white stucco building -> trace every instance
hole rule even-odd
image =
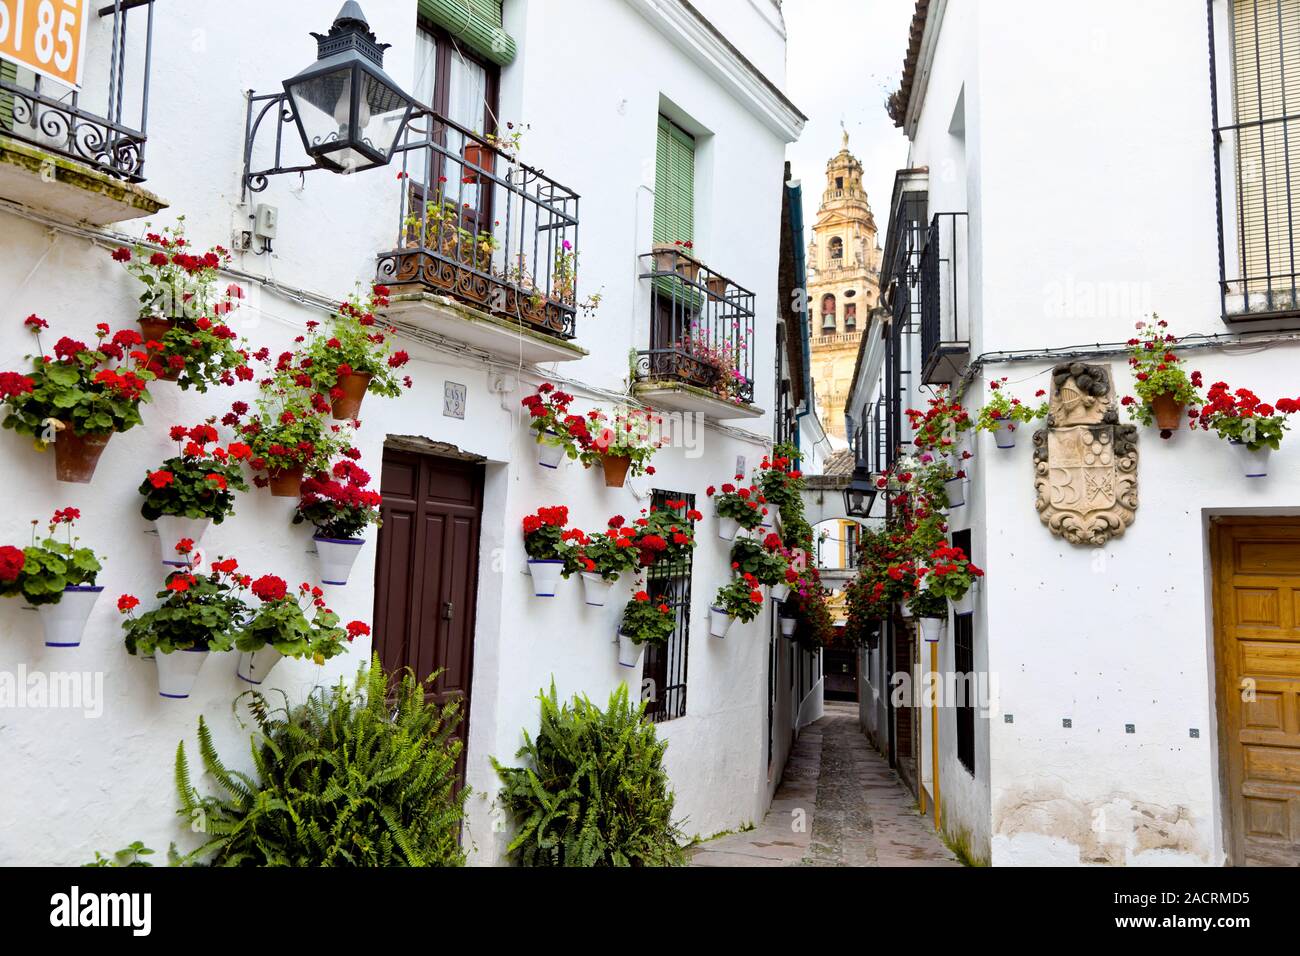
[[[537,718],[536,694],[554,680],[561,697],[581,692],[602,703],[618,682],[639,677],[616,663],[615,620],[633,582],[606,608],[585,607],[576,578],[552,601],[532,596],[519,521],[543,505],[567,504],[575,526],[601,529],[612,514],[634,517],[661,492],[693,495],[706,515],[688,579],[672,586],[681,621],[669,649],[642,664],[669,687],[657,713],[679,811],[691,833],[705,836],[761,819],[780,774],[813,664],[780,638],[770,611],[720,641],[708,635],[708,599],[730,573],[703,489],[759,462],[774,438],[799,429],[775,382],[784,146],[800,133],[804,118],[783,94],[785,34],[779,4],[768,0],[477,0],[473,23],[455,19],[464,4],[421,0],[367,0],[363,13],[386,50],[384,70],[423,105],[475,133],[522,129],[519,160],[557,185],[499,186],[494,213],[514,213],[525,244],[548,242],[538,203],[574,200],[557,227],[579,250],[578,299],[600,292],[600,309],[541,332],[487,316],[483,303],[380,274],[396,290],[394,311],[415,387],[399,399],[367,398],[356,443],[387,498],[385,527],[373,530],[347,587],[326,589],[342,618],[370,621],[384,661],[445,670],[441,689],[468,697],[466,780],[471,789],[464,839],[476,864],[502,863],[509,834],[493,808],[493,756],[509,761]],[[0,368],[18,369],[33,344],[21,321],[36,312],[57,335],[91,338],[96,321],[131,327],[139,288],[108,256],[116,245],[184,216],[189,237],[202,247],[219,242],[236,250],[229,276],[247,291],[235,330],[275,355],[358,284],[375,280],[381,253],[411,248],[400,218],[424,185],[425,161],[461,163],[455,128],[438,151],[400,152],[389,166],[345,176],[322,170],[268,176],[263,192],[244,191],[247,91],[270,95],[317,55],[309,31],[326,32],[341,0],[294,2],[292,14],[247,0],[214,5],[147,3],[89,21],[81,108],[105,113],[115,29],[127,20],[123,125],[144,147],[109,156],[72,148],[66,134],[34,131],[29,112],[58,112],[67,91],[46,81],[33,108],[31,72],[19,67],[0,76],[0,281]],[[243,688],[231,659],[209,659],[190,700],[161,700],[152,666],[123,651],[116,595],[151,596],[161,583],[157,541],[139,513],[142,474],[171,453],[167,426],[196,423],[256,394],[252,383],[197,394],[158,384],[141,426],[112,440],[90,485],[55,483],[50,458],[5,432],[6,499],[0,542],[25,544],[31,522],[70,504],[81,509],[80,537],[105,557],[104,590],[79,649],[44,648],[37,618],[15,600],[0,602],[0,672],[102,674],[102,699],[93,716],[76,707],[13,706],[0,712],[7,783],[0,793],[0,863],[75,864],[138,839],[155,848],[194,840],[174,815],[173,754],[205,715],[225,756],[248,750],[230,703]],[[748,392],[740,403],[716,399],[681,367],[654,357],[672,352],[646,271],[654,242],[691,239],[695,257],[741,292]],[[546,380],[574,393],[578,410],[638,401],[685,421],[679,440],[654,458],[656,472],[615,490],[577,464],[542,470],[520,401]],[[235,517],[209,531],[206,548],[295,583],[317,573],[308,527],[290,525],[293,502],[255,490],[240,498]],[[355,670],[372,648],[362,640],[322,670],[307,661],[282,661],[268,685],[295,695]],[[250,169],[303,165],[295,128],[282,126],[284,154],[275,158],[276,106],[258,128]],[[660,236],[665,184],[673,190],[676,236]],[[147,127],[139,113],[146,48],[149,56]],[[672,179],[661,166],[666,142],[675,161]]]
[[[897,173],[881,285],[891,310],[868,335],[850,408],[857,428],[866,430],[861,463],[880,472],[911,445],[905,409],[922,406],[936,384],[952,384],[968,409],[979,409],[997,379],[1026,401],[1052,385],[1052,368],[1073,361],[1108,367],[1116,397],[1134,393],[1125,343],[1153,312],[1168,321],[1191,368],[1272,401],[1296,393],[1293,193],[1286,142],[1297,76],[1290,52],[1300,47],[1300,6],[1290,0],[1060,4],[923,0],[918,6],[900,89],[890,109],[910,141],[909,168]],[[889,707],[884,698],[891,675],[930,668],[899,619],[864,659],[864,724],[918,786],[943,832],[972,856],[998,865],[1296,863],[1300,836],[1300,653],[1293,610],[1299,563],[1296,438],[1287,436],[1264,478],[1246,479],[1225,441],[1185,426],[1164,442],[1155,428],[1138,428],[1137,510],[1132,525],[1100,547],[1072,544],[1052,534],[1035,513],[1035,449],[1027,428],[1011,450],[980,434],[963,507],[949,521],[987,573],[970,619],[951,621],[939,646],[939,671],[988,674],[997,692],[988,713]]]

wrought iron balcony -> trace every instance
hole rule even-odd
[[[575,337],[577,311],[592,306],[577,299],[578,229],[578,195],[537,170],[525,165],[498,144],[427,109],[413,118],[398,148],[400,198],[395,247],[379,254],[378,281],[397,290],[417,290],[448,296],[499,319],[566,341]]]
[[[640,382],[674,382],[700,389],[723,402],[748,406],[754,401],[753,345],[755,294],[710,269],[677,247],[662,247],[642,256],[642,279],[649,282],[651,305],[649,348],[638,351],[636,373]]]
[[[922,378],[928,384],[952,382],[960,373],[969,359],[967,256],[967,212],[935,214],[931,220],[920,263],[920,283]]]
[[[143,182],[154,17],[153,0],[117,0],[97,10],[99,18],[112,18],[106,82],[87,71],[88,80],[79,91],[9,62],[0,71],[0,136],[28,143],[41,150],[67,157],[118,179],[133,183]]]

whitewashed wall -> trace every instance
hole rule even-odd
[[[595,320],[580,320],[578,340],[591,357],[559,368],[584,409],[597,400],[589,389],[623,391],[629,352],[647,337],[635,256],[650,249],[656,115],[666,102],[701,130],[697,247],[703,260],[758,294],[757,405],[772,408],[773,334],[783,140],[623,0],[565,3],[507,0],[507,24],[521,45],[519,59],[502,74],[501,119],[529,124],[523,157],[581,195],[581,294],[600,289],[605,301]],[[113,438],[91,486],[54,484],[52,460],[5,434],[11,506],[0,518],[0,540],[25,542],[29,522],[67,504],[82,508],[81,537],[107,557],[103,594],[79,651],[44,649],[36,617],[11,600],[0,604],[0,670],[85,670],[104,674],[103,716],[29,709],[0,712],[0,751],[12,779],[0,793],[0,862],[76,863],[139,839],[156,848],[195,842],[173,815],[172,760],[178,740],[192,741],[199,713],[209,720],[221,752],[237,760],[248,738],[231,715],[231,700],[241,689],[232,658],[209,660],[193,698],[179,702],[157,698],[153,668],[123,651],[114,599],[126,590],[147,599],[161,580],[156,541],[139,515],[138,484],[145,470],[171,452],[165,427],[223,412],[233,399],[254,397],[244,385],[199,396],[160,384],[144,427]],[[561,696],[582,691],[600,703],[629,672],[617,666],[613,637],[617,608],[585,608],[575,580],[552,602],[535,599],[524,573],[519,520],[541,505],[568,503],[575,525],[596,528],[615,512],[633,517],[648,503],[649,478],[615,491],[575,464],[550,475],[538,468],[518,400],[551,373],[496,367],[406,342],[416,388],[399,400],[367,399],[358,440],[364,466],[378,479],[385,435],[422,435],[486,457],[487,469],[468,762],[471,796],[466,838],[477,863],[501,863],[508,835],[493,826],[491,755],[508,760],[537,720],[536,694],[554,678]],[[171,203],[155,226],[183,213],[196,243],[227,243],[237,218],[245,90],[272,91],[316,55],[308,31],[328,28],[338,0],[295,3],[295,18],[268,16],[264,4],[233,0],[220,10],[158,5],[146,185]],[[707,835],[760,819],[775,781],[765,759],[768,615],[721,641],[708,637],[707,601],[727,575],[726,551],[708,515],[695,557],[687,716],[661,726],[679,810],[689,832]],[[236,267],[281,283],[338,298],[374,274],[375,254],[393,242],[398,189],[391,168],[344,178],[322,172],[277,178],[259,199],[280,207],[274,256],[241,256]],[[0,367],[15,368],[31,346],[21,318],[37,311],[60,333],[89,339],[95,322],[131,325],[137,288],[102,248],[1,212],[4,252],[0,259]],[[292,583],[314,576],[308,529],[289,526],[293,502],[256,491],[240,499],[237,516],[209,532],[208,550],[235,555],[250,571],[279,573]],[[772,429],[769,415],[734,430],[707,429],[698,448],[664,450],[652,486],[695,493],[708,514],[703,488],[730,475],[739,454],[756,465]],[[314,310],[254,284],[240,331],[275,352],[288,346]],[[385,68],[402,83],[413,79],[415,0],[369,0],[363,7],[381,41],[392,42]],[[353,672],[370,650],[360,642],[328,667],[285,661],[270,683],[297,698],[315,683]],[[347,588],[330,588],[329,600],[345,619],[372,620],[374,543],[366,547]],[[441,415],[444,381],[469,387],[465,421]],[[755,8],[716,11],[722,32],[758,30]]]

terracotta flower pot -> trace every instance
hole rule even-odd
[[[1163,432],[1171,432],[1179,428],[1186,409],[1186,405],[1177,401],[1171,393],[1162,393],[1152,397],[1150,404],[1157,426]]]
[[[300,466],[292,469],[275,470],[268,472],[269,486],[272,495],[279,497],[299,497],[301,493],[301,487],[303,479],[303,468]]]
[[[173,324],[171,320],[166,318],[153,316],[149,317],[141,317],[137,320],[146,341],[162,341],[165,334],[171,329]]]
[[[729,283],[727,279],[723,277],[715,275],[711,275],[706,278],[706,286],[710,294],[719,299],[724,298]]]
[[[56,479],[60,481],[75,483],[87,483],[91,481],[99,459],[113,433],[109,432],[78,435],[69,427],[57,433],[55,444]]]
[[[358,373],[354,372],[344,376],[338,381],[338,386],[343,393],[341,397],[332,399],[332,415],[335,420],[351,420],[356,418],[359,411],[372,377],[372,373]]]
[[[601,460],[605,478],[606,487],[620,488],[624,486],[626,478],[631,462],[630,458],[626,456],[604,456]]]
[[[494,170],[494,154],[491,148],[478,142],[470,141],[465,144],[463,154],[465,161],[463,168],[463,180],[467,183],[477,183],[480,177],[478,172],[471,167],[476,167],[492,174]]]

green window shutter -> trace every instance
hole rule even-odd
[[[503,29],[502,0],[418,0],[418,12],[437,25],[447,30],[456,41],[464,44],[481,56],[501,66],[509,65],[516,56],[516,41]]]
[[[12,94],[0,91],[0,128],[12,129],[13,123],[13,108],[14,98]],[[14,85],[17,81],[17,65],[11,62],[0,59],[0,79]]]
[[[657,138],[655,209],[653,238],[656,243],[667,243],[693,241],[695,144],[693,138],[662,115],[659,119]]]

